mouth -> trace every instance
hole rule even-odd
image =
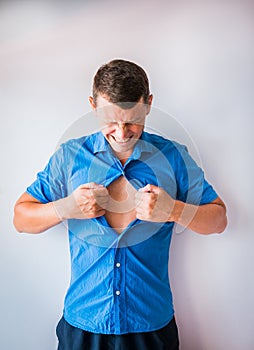
[[[114,142],[115,142],[122,145],[126,144],[130,141],[132,140],[133,136],[127,137],[129,138],[121,139],[117,139],[112,135],[110,136],[113,138]]]

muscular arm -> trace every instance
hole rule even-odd
[[[27,193],[22,194],[15,205],[14,210],[14,225],[18,232],[36,233],[40,233],[58,224],[64,220],[73,218],[78,219],[83,219],[94,218],[105,214],[105,209],[108,199],[108,192],[106,188],[100,185],[93,183],[88,183],[80,186],[69,196],[53,202],[45,203],[47,204],[42,203]]]
[[[14,209],[14,218],[13,223],[18,232],[36,233],[40,233],[58,224],[62,221],[55,211],[54,207],[54,203],[52,202],[44,204],[39,201],[27,193],[23,193],[16,203]]]
[[[181,225],[190,229],[195,232],[202,234],[221,233],[225,230],[227,224],[226,209],[225,205],[219,197],[211,203],[198,206],[193,205],[184,203],[176,200],[171,216],[170,221],[174,221]]]
[[[137,218],[144,220],[158,222],[165,222],[169,221],[178,223],[184,227],[188,228],[195,232],[202,234],[220,233],[225,230],[227,224],[226,209],[225,205],[219,197],[211,203],[202,205],[194,205],[175,200],[161,188],[152,185],[148,185],[139,191],[136,196],[137,206],[136,205]]]

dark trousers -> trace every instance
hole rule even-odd
[[[140,333],[131,333],[120,335],[113,335],[97,334],[85,331],[70,325],[62,318],[58,323],[56,331],[59,343],[58,346],[58,350],[179,350],[179,343],[177,326],[174,318],[164,327],[156,331]]]

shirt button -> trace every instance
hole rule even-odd
[[[117,297],[118,296],[120,295],[120,291],[118,289],[116,292]]]
[[[120,262],[116,263],[116,267],[118,267],[118,268],[122,265],[119,263]]]

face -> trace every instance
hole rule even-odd
[[[150,110],[152,99],[152,94],[149,98],[149,103],[147,104],[142,103],[142,99],[130,109],[123,109],[117,105],[110,102],[99,94],[95,105],[95,103],[92,97],[89,98],[90,103],[97,116],[100,120],[103,134],[117,156],[121,158],[128,158],[132,152],[135,144],[140,137],[143,131],[146,117]]]

